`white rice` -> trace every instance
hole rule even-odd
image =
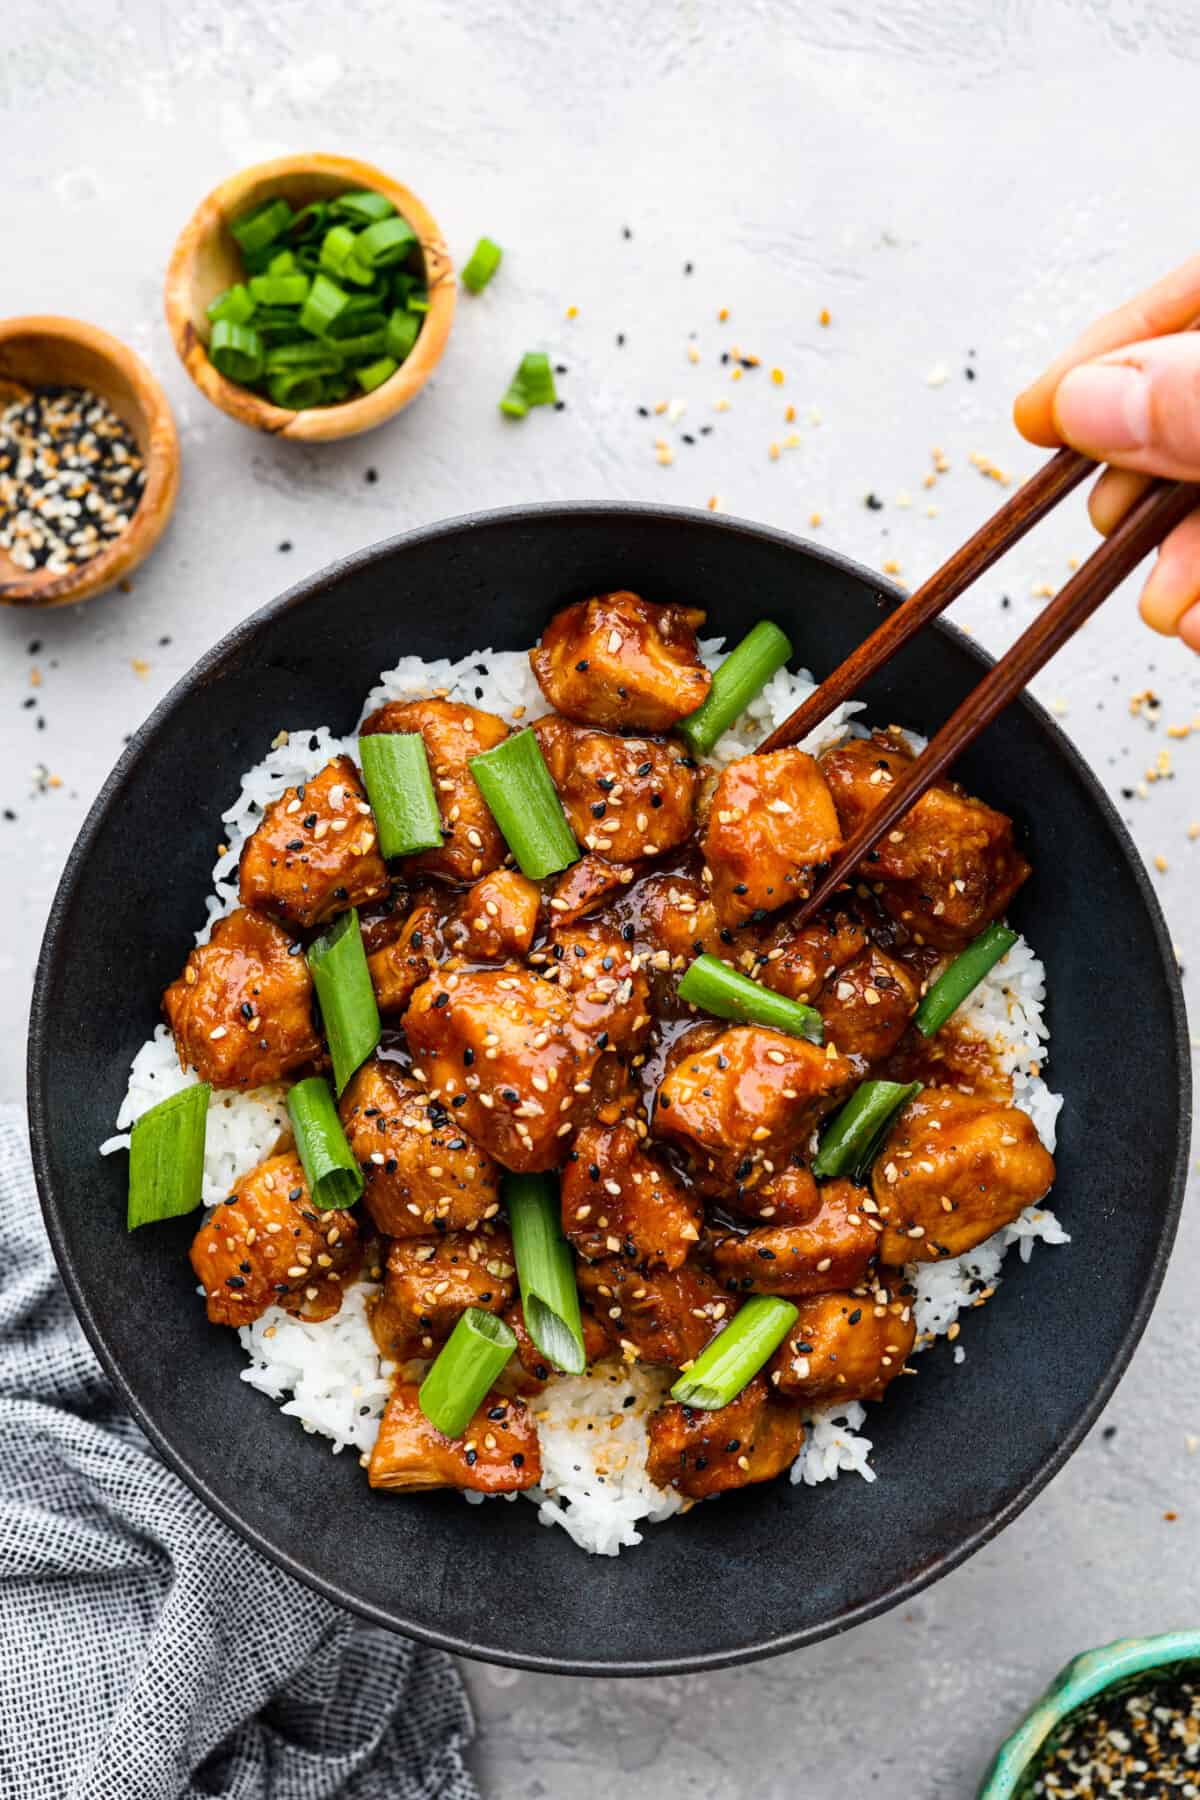
[[[610,1556],[641,1541],[640,1524],[659,1522],[689,1507],[677,1493],[656,1488],[646,1477],[646,1418],[661,1401],[670,1379],[664,1370],[604,1364],[587,1377],[555,1380],[533,1403],[543,1465],[542,1485],[523,1496],[538,1505],[541,1523],[560,1526],[585,1550]],[[305,1323],[274,1307],[238,1334],[250,1362],[242,1378],[339,1451],[350,1445],[365,1459],[374,1443],[395,1369],[379,1357],[367,1320],[366,1301],[375,1288],[363,1280],[347,1290],[340,1313],[320,1324]],[[958,1027],[990,1042],[996,1062],[1014,1081],[1014,1103],[1028,1113],[1047,1148],[1053,1150],[1061,1099],[1042,1078],[1048,1054],[1044,968],[1022,938],[976,990],[957,1018]],[[197,942],[206,941],[214,921],[236,908],[239,853],[266,809],[286,788],[316,775],[338,752],[354,753],[355,733],[342,740],[323,726],[281,729],[263,760],[243,776],[238,797],[222,815],[223,841]],[[526,724],[546,710],[525,653],[484,650],[453,662],[403,658],[368,695],[362,717],[385,702],[443,694]],[[1051,1210],[1034,1206],[966,1256],[945,1263],[910,1265],[919,1352],[948,1331],[985,1288],[996,1288],[1004,1256],[1015,1243],[1026,1262],[1037,1240],[1060,1245],[1070,1240]],[[203,1194],[205,1204],[217,1204],[245,1171],[291,1141],[282,1085],[244,1093],[214,1093],[209,1107]],[[861,1433],[867,1409],[855,1401],[813,1413],[790,1480],[810,1486],[850,1471],[872,1482],[871,1439]],[[128,1147],[131,1124],[158,1101],[198,1079],[180,1069],[169,1030],[161,1023],[134,1059],[115,1134],[100,1147],[103,1155]],[[713,761],[721,766],[748,752],[814,689],[811,675],[780,670],[714,750]],[[857,703],[848,703],[804,743],[809,750],[858,726]],[[720,660],[721,640],[707,640],[701,648],[710,667]]]

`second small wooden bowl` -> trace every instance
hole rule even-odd
[[[204,200],[178,238],[168,269],[165,293],[166,318],[178,352],[193,380],[209,400],[238,422],[270,434],[312,442],[340,439],[370,430],[406,407],[422,389],[443,354],[454,312],[456,283],[447,248],[435,220],[415,194],[373,165],[355,159],[319,153],[282,157],[250,168],[227,180]],[[412,352],[389,379],[364,396],[330,405],[287,410],[222,376],[207,357],[207,305],[224,289],[243,278],[239,251],[230,229],[231,222],[279,195],[296,207],[360,188],[382,193],[416,231],[424,261],[430,306]]]
[[[127,527],[92,559],[59,574],[47,567],[26,571],[0,549],[0,604],[33,608],[61,606],[90,598],[127,576],[153,548],[164,530],[175,502],[179,478],[179,446],[174,422],[163,390],[137,355],[112,335],[85,322],[59,316],[29,315],[0,321],[0,406],[43,387],[81,388],[99,395],[127,425],[137,441],[147,473],[144,488]]]

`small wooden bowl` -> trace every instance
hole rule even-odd
[[[29,608],[46,608],[76,603],[102,592],[136,568],[158,541],[172,513],[179,482],[179,445],[175,426],[164,392],[137,355],[117,339],[95,326],[65,317],[31,315],[0,321],[0,406],[44,385],[87,388],[106,400],[135,436],[145,464],[146,480],[138,505],[126,530],[90,560],[62,573],[23,570],[0,549],[0,603]]]
[[[378,168],[352,158],[314,153],[279,158],[254,166],[225,181],[204,200],[178,238],[167,272],[165,294],[166,318],[179,355],[193,380],[209,400],[239,423],[276,435],[311,442],[336,440],[370,430],[405,408],[420,392],[442,356],[453,319],[456,291],[454,272],[440,228],[419,198]],[[389,379],[362,397],[324,406],[288,411],[222,376],[208,359],[206,307],[216,295],[244,276],[230,222],[278,195],[296,206],[357,189],[372,189],[388,198],[416,232],[424,260],[430,306],[412,352]]]

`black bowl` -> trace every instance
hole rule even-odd
[[[469,1508],[454,1494],[402,1498],[372,1493],[352,1453],[337,1458],[237,1379],[244,1360],[233,1332],[207,1326],[185,1254],[195,1219],[124,1234],[125,1158],[101,1159],[134,1051],[156,1023],[162,987],[176,974],[203,911],[222,807],[281,724],[308,721],[349,729],[378,670],[406,651],[432,656],[530,644],[555,606],[620,586],[707,607],[712,628],[734,638],[764,615],[786,627],[804,664],[827,672],[862,638],[896,597],[866,571],[778,532],[699,514],[631,506],[523,508],[444,524],[384,543],[306,582],[235,629],[173,691],[133,739],[86,820],[52,909],[39,967],[30,1044],[30,1110],[39,1190],[62,1274],[93,1345],[148,1435],[205,1501],[265,1553],[328,1596],[387,1626],[469,1655],[562,1672],[652,1673],[715,1667],[811,1643],[903,1600],[978,1549],[1029,1502],[1080,1441],[1127,1364],[1159,1288],[1182,1201],[1188,1104],[1183,1006],[1168,937],[1138,857],[1095,779],[1046,715],[1028,700],[1012,708],[960,764],[962,780],[1016,817],[1035,867],[1014,914],[1050,970],[1054,1084],[1066,1093],[1054,1204],[1075,1239],[1069,1248],[1040,1250],[963,1329],[970,1356],[959,1368],[939,1346],[871,1418],[878,1482],[847,1478],[809,1490],[775,1481],[646,1531],[644,1544],[614,1560],[585,1557],[527,1503]],[[987,660],[958,633],[928,630],[863,691],[874,718],[931,730],[978,680]]]

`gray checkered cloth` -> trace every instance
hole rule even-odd
[[[359,1623],[263,1560],[216,1519],[161,1461],[120,1406],[90,1350],[61,1288],[40,1219],[22,1124],[14,1108],[0,1108],[0,1794],[38,1800],[435,1800],[479,1800],[461,1756],[474,1728],[460,1678],[447,1656]]]

